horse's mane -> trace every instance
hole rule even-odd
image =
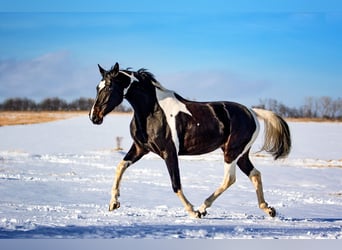
[[[146,69],[144,68],[142,68],[138,70],[137,73],[143,80],[147,80],[151,82],[154,86],[162,90],[166,90],[166,88],[165,88],[161,85],[159,81],[156,80],[154,75]],[[129,67],[127,70],[130,69]]]
[[[156,81],[155,76],[150,72],[146,69],[144,68],[142,68],[138,70],[137,73],[139,75],[145,80],[146,78],[152,81]]]

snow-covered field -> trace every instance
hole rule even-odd
[[[239,238],[342,238],[342,123],[290,123],[293,141],[293,150],[288,160],[274,161],[264,153],[259,153],[251,158],[255,165],[262,173],[266,200],[277,209],[278,216],[274,218],[267,217],[258,207],[254,189],[248,178],[238,170],[237,182],[220,197],[208,211],[208,215],[202,219],[190,219],[172,190],[164,162],[151,153],[127,170],[123,179],[120,198],[121,206],[117,211],[108,212],[108,204],[115,167],[131,144],[128,127],[131,117],[127,115],[109,115],[101,126],[92,125],[87,116],[54,122],[34,125],[0,127],[0,238],[156,238],[160,239],[179,238]],[[186,195],[194,205],[199,206],[207,196],[211,194],[220,183],[223,176],[223,160],[220,150],[210,154],[193,157],[182,157],[180,162],[183,188]],[[117,136],[123,137],[123,152],[114,151]],[[254,153],[260,148],[262,136],[260,135],[253,149]]]

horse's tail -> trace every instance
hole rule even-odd
[[[264,121],[265,132],[264,133],[264,144],[261,150],[265,150],[267,152],[271,153],[275,160],[279,158],[283,158],[287,156],[290,152],[291,148],[291,138],[290,131],[288,125],[284,119],[278,115],[270,111],[262,109],[253,108],[252,110],[255,112],[258,117],[263,119]]]

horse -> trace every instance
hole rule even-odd
[[[265,202],[261,174],[253,165],[249,157],[251,147],[258,135],[260,128],[258,118],[264,119],[264,144],[261,149],[271,154],[275,160],[288,156],[291,148],[291,139],[289,127],[285,120],[273,112],[257,108],[250,109],[241,104],[227,101],[203,102],[198,102],[187,100],[175,92],[164,87],[156,80],[153,74],[144,69],[133,71],[129,69],[120,69],[117,62],[110,70],[106,70],[97,64],[102,78],[97,87],[97,95],[89,113],[89,118],[93,123],[98,125],[102,123],[105,116],[126,99],[133,108],[133,116],[130,126],[130,132],[133,139],[132,145],[122,160],[118,163],[111,192],[111,198],[108,211],[119,209],[120,183],[125,170],[140,159],[147,153],[152,152],[158,155],[165,161],[171,181],[172,188],[191,217],[200,218],[207,215],[207,209],[212,206],[213,202],[236,181],[236,166],[249,177],[255,188],[259,208],[273,218],[276,214],[276,210]],[[211,152],[219,148],[222,148],[224,161],[224,175],[222,183],[203,203],[196,211],[194,207],[186,197],[182,188],[179,167],[178,155],[197,155]]]

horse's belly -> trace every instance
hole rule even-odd
[[[218,138],[214,139],[215,138],[209,138],[207,137],[208,136],[200,138],[196,137],[192,138],[187,138],[187,140],[184,140],[183,145],[180,145],[179,151],[179,155],[196,155],[203,154],[211,152],[215,150],[223,145],[224,141],[222,138]]]

